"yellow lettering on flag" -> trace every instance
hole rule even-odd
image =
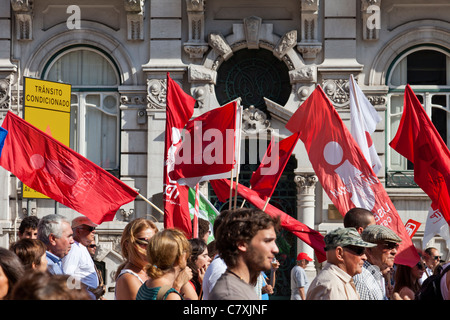
[[[69,147],[70,141],[71,85],[63,83],[42,80],[24,77],[24,119],[31,124],[65,145]],[[49,198],[39,192],[34,190],[24,184],[23,189],[23,197],[26,198]]]

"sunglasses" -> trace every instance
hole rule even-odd
[[[435,260],[440,260],[441,258],[441,256],[433,256],[432,258]]]
[[[91,248],[95,248],[98,246],[94,244],[92,244],[87,247]]]
[[[86,230],[90,232],[93,232],[96,228],[91,226],[83,225],[81,228]]]
[[[149,243],[149,238],[136,238],[136,243],[140,245],[145,245],[146,247]]]
[[[363,256],[361,255],[365,254],[365,247],[353,246],[345,246],[344,249],[349,251],[358,256]]]
[[[391,250],[400,248],[398,243],[388,242],[387,243],[383,243],[380,245],[384,248],[383,249]]]
[[[420,262],[418,262],[417,265],[416,265],[419,270],[424,270],[425,268],[424,264]]]

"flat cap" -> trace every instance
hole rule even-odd
[[[396,243],[400,243],[402,240],[396,233],[387,227],[386,227],[382,225],[369,225],[369,226],[365,228],[361,235],[361,236],[363,240],[371,243],[390,242]]]
[[[348,246],[371,247],[375,247],[377,244],[370,243],[363,240],[360,235],[355,228],[351,227],[349,228],[339,228],[330,232],[326,234],[324,238],[325,245],[325,251],[339,246],[342,247]]]

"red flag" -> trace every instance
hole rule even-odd
[[[251,189],[259,194],[261,198],[266,199],[271,197],[289,159],[298,141],[299,137],[299,133],[295,133],[290,136],[282,140],[277,144],[272,141],[269,145],[265,155],[258,169],[253,173],[250,181]]]
[[[414,164],[414,180],[432,200],[431,206],[433,210],[439,210],[443,215],[448,224],[450,221],[450,198],[449,193],[450,189],[450,154],[449,150],[422,106],[413,91],[408,84],[405,89],[404,102],[404,109],[396,135],[390,143],[391,147]]]
[[[230,172],[235,165],[238,149],[235,144],[241,136],[237,135],[240,131],[240,106],[238,101],[233,101],[222,107],[211,110],[188,122],[185,129],[185,136],[180,148],[176,151],[174,170],[169,173],[171,179],[176,181],[180,184],[185,184],[193,188],[200,182],[227,177],[230,177]]]
[[[188,204],[188,194],[189,188],[186,186],[182,186],[170,178],[169,173],[174,170],[175,160],[175,153],[181,143],[181,131],[193,114],[195,102],[197,101],[182,90],[177,83],[172,80],[167,73],[166,121],[165,140],[165,150],[164,157],[165,161],[164,170],[164,190],[163,194],[164,206],[164,228],[178,228],[184,232],[189,239],[192,235],[192,229]]]
[[[280,217],[281,226],[286,230],[292,233],[314,249],[319,262],[322,262],[326,260],[326,255],[324,250],[325,244],[323,239],[324,237],[317,231],[312,229],[270,204],[268,204],[264,211],[272,217]],[[258,193],[238,183],[238,194],[259,209],[264,209],[265,201],[259,197]],[[220,201],[224,202],[229,198],[230,188],[230,180],[226,179],[210,180],[211,185]],[[233,181],[233,194],[235,191],[237,182]]]
[[[133,200],[138,195],[136,191],[95,164],[30,124],[13,113],[8,112],[1,126],[8,131],[0,161],[0,165],[18,177],[23,183],[70,208],[90,218],[94,223],[99,224],[105,221],[112,221],[118,209],[123,205]]]
[[[399,264],[404,264],[412,267],[420,260],[415,248],[405,229],[404,224],[401,219],[381,183],[366,160],[362,152],[347,129],[336,111],[319,85],[304,103],[298,109],[287,123],[286,128],[292,132],[299,132],[302,140],[308,153],[309,159],[323,188],[331,200],[343,216],[353,207],[361,207],[370,210],[374,215],[376,223],[386,226],[398,234],[402,239],[395,261]]]

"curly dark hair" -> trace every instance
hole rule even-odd
[[[279,217],[274,218],[259,209],[249,208],[240,209],[223,212],[223,219],[217,230],[216,241],[216,247],[219,253],[220,257],[224,260],[228,267],[232,267],[236,266],[239,253],[238,246],[240,242],[249,243],[259,230],[264,230],[273,227],[277,232],[279,228]]]

